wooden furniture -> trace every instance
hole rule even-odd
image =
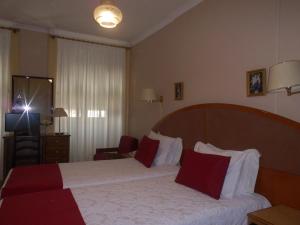
[[[251,225],[299,225],[300,223],[300,211],[283,205],[279,205],[273,207],[256,211],[248,214],[248,224]]]
[[[70,135],[48,135],[43,137],[43,157],[43,162],[46,163],[58,163],[69,162],[69,153],[70,139]]]
[[[50,121],[53,123],[52,111],[53,107],[53,98],[54,82],[54,78],[48,77],[41,77],[29,76],[28,74],[23,76],[21,75],[12,75],[12,102],[13,110],[18,97],[20,97],[24,100],[26,99],[30,99],[31,112],[40,113],[40,121]],[[20,111],[23,112],[23,110]]]
[[[157,123],[151,130],[169,136],[182,138],[184,148],[193,148],[197,141],[201,141],[205,143],[210,143],[223,149],[241,150],[255,148],[261,153],[259,174],[257,179],[256,192],[265,196],[273,204],[284,204],[294,208],[300,209],[300,165],[299,161],[300,155],[300,124],[287,118],[264,111],[249,107],[229,104],[201,104],[180,109],[168,115]]]
[[[70,135],[43,135],[40,140],[41,152],[41,163],[54,163],[67,162],[69,161]],[[4,139],[4,153],[3,170],[4,178],[6,177],[9,171],[13,166],[12,166],[14,147],[14,136],[5,136]]]

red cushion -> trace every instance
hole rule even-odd
[[[149,138],[146,136],[144,136],[142,140],[135,156],[135,158],[147,167],[150,168],[157,152],[159,144],[159,141],[157,140],[153,140]]]
[[[129,136],[124,136],[126,135],[122,136],[120,140],[118,153],[122,154],[132,152],[130,151],[135,151],[137,149],[138,141],[137,139]]]
[[[183,164],[176,178],[176,182],[197,190],[210,196],[216,199],[219,199],[229,164],[230,160],[230,157],[198,153],[191,150],[186,150],[184,155]]]

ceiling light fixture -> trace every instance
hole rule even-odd
[[[101,26],[105,28],[115,28],[122,20],[122,14],[121,10],[112,3],[112,1],[102,1],[102,4],[95,8],[94,13],[94,18],[100,25]]]

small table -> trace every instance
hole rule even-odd
[[[251,225],[299,225],[300,223],[300,211],[283,205],[280,205],[272,207],[256,211],[248,214],[248,224]]]

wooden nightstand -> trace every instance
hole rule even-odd
[[[69,162],[69,153],[70,139],[70,135],[47,135],[43,137],[44,139],[43,143],[44,147],[44,162],[47,163],[58,163]]]
[[[250,213],[248,215],[248,224],[251,225],[300,225],[300,211],[283,205],[279,205],[270,208],[264,209]]]

